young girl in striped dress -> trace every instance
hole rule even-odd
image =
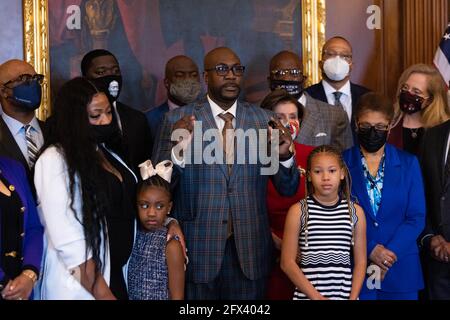
[[[320,146],[312,151],[308,157],[307,166],[306,198],[291,207],[287,215],[285,226],[285,232],[282,244],[281,267],[295,285],[294,300],[357,299],[363,283],[366,270],[366,229],[364,211],[350,199],[350,178],[348,170],[339,151],[330,146]]]

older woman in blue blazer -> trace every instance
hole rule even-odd
[[[0,284],[1,298],[9,300],[24,300],[29,298],[35,283],[39,275],[42,254],[43,242],[43,228],[39,220],[34,199],[29,186],[25,170],[20,163],[0,156],[0,248],[1,252],[0,259]]]
[[[348,166],[352,179],[352,193],[357,199],[364,210],[367,221],[367,237],[369,261],[368,278],[363,287],[360,296],[361,300],[417,300],[419,290],[423,288],[423,281],[417,239],[424,227],[425,219],[425,203],[422,177],[418,161],[415,156],[400,150],[386,143],[393,114],[393,106],[387,98],[375,93],[367,93],[359,101],[355,117],[359,144],[344,152],[344,158]]]

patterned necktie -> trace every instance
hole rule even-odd
[[[34,139],[32,135],[32,131],[33,127],[29,124],[24,126],[27,146],[28,158],[28,164],[31,169],[34,165],[36,161],[39,150]]]
[[[343,106],[341,101],[340,99],[343,94],[342,92],[336,91],[334,93],[333,91],[334,98],[335,96],[335,101],[334,105],[337,106],[341,106],[341,107]]]
[[[226,163],[228,166],[228,172],[230,175],[234,156],[234,128],[232,122],[234,117],[231,113],[227,113],[223,114],[219,114],[219,117],[224,120],[225,124],[222,131],[222,137],[224,153],[226,158]]]
[[[234,117],[232,114],[228,112],[224,114],[219,114],[219,117],[225,121],[224,127],[222,131],[223,144],[223,148],[225,156],[228,169],[228,175],[231,175],[232,164],[234,160],[234,130],[233,126],[232,121]],[[227,238],[230,238],[233,234],[233,219],[231,211],[231,207],[228,214],[227,231]]]

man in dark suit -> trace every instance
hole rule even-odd
[[[197,99],[200,93],[201,89],[198,67],[192,59],[186,56],[180,55],[172,58],[166,63],[165,72],[164,84],[167,90],[168,100],[161,105],[147,112],[146,115],[150,128],[152,141],[154,141],[165,114],[170,111],[193,102]]]
[[[306,88],[306,92],[314,98],[335,106],[341,105],[346,112],[352,128],[352,132],[355,133],[355,124],[352,115],[353,114],[360,96],[370,91],[370,90],[362,86],[350,82],[350,77],[353,66],[352,55],[352,48],[350,43],[343,37],[336,36],[328,40],[324,45],[322,49],[322,59],[319,63],[322,73],[323,81]]]
[[[304,82],[306,78],[303,74],[303,68],[302,63],[297,54],[289,51],[281,51],[272,58],[270,64],[270,73],[269,78],[270,87],[272,91],[278,88],[284,89],[289,93],[297,98],[300,103],[305,107],[305,112],[304,117],[300,126],[300,131],[297,139],[298,143],[314,146],[329,144],[333,145],[343,151],[349,148],[353,145],[352,135],[347,116],[342,107],[335,107],[314,98],[304,91]]]
[[[424,135],[420,155],[420,160],[423,172],[423,176],[427,203],[427,213],[426,226],[420,241],[425,254],[424,259],[424,267],[427,293],[429,298],[433,300],[437,299],[450,300],[450,206],[450,120],[442,124],[427,130]]]
[[[43,75],[37,75],[33,67],[29,64],[21,60],[10,60],[0,65],[0,101],[3,111],[0,118],[0,155],[14,159],[20,162],[26,170],[30,185],[34,185],[32,177],[32,169],[36,160],[38,153],[44,142],[44,123],[38,120],[35,115],[35,110],[40,107],[41,97],[41,84],[43,79]]]
[[[93,81],[97,89],[105,93],[108,97],[115,113],[115,117],[121,130],[125,149],[125,154],[123,155],[128,163],[134,171],[138,172],[138,165],[143,162],[151,158],[152,143],[150,134],[150,130],[145,115],[141,112],[117,100],[120,94],[122,83],[122,77],[119,63],[113,54],[106,50],[98,49],[89,52],[83,58],[81,64],[81,69],[82,75]]]
[[[159,133],[153,159],[154,164],[171,158],[174,163],[174,175],[178,175],[174,201],[173,214],[180,222],[185,236],[190,261],[187,267],[186,299],[262,299],[265,295],[266,279],[270,271],[272,242],[266,207],[266,187],[269,176],[279,192],[284,195],[293,195],[298,188],[299,176],[291,151],[292,139],[288,130],[277,121],[275,135],[279,131],[279,153],[272,152],[272,164],[281,164],[270,172],[264,172],[267,166],[258,156],[255,162],[250,160],[249,154],[260,146],[266,147],[268,123],[274,115],[263,109],[238,100],[241,89],[244,70],[237,55],[230,48],[215,48],[206,55],[204,62],[204,77],[208,90],[206,98],[166,114]],[[239,132],[262,134],[259,143],[232,137]],[[172,135],[182,131],[186,136],[174,147]],[[212,148],[208,138],[212,133],[220,149]]]

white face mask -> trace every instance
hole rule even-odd
[[[344,79],[348,75],[350,71],[350,67],[349,63],[339,56],[338,56],[325,60],[323,67],[326,75],[330,80],[336,81],[340,81]]]

